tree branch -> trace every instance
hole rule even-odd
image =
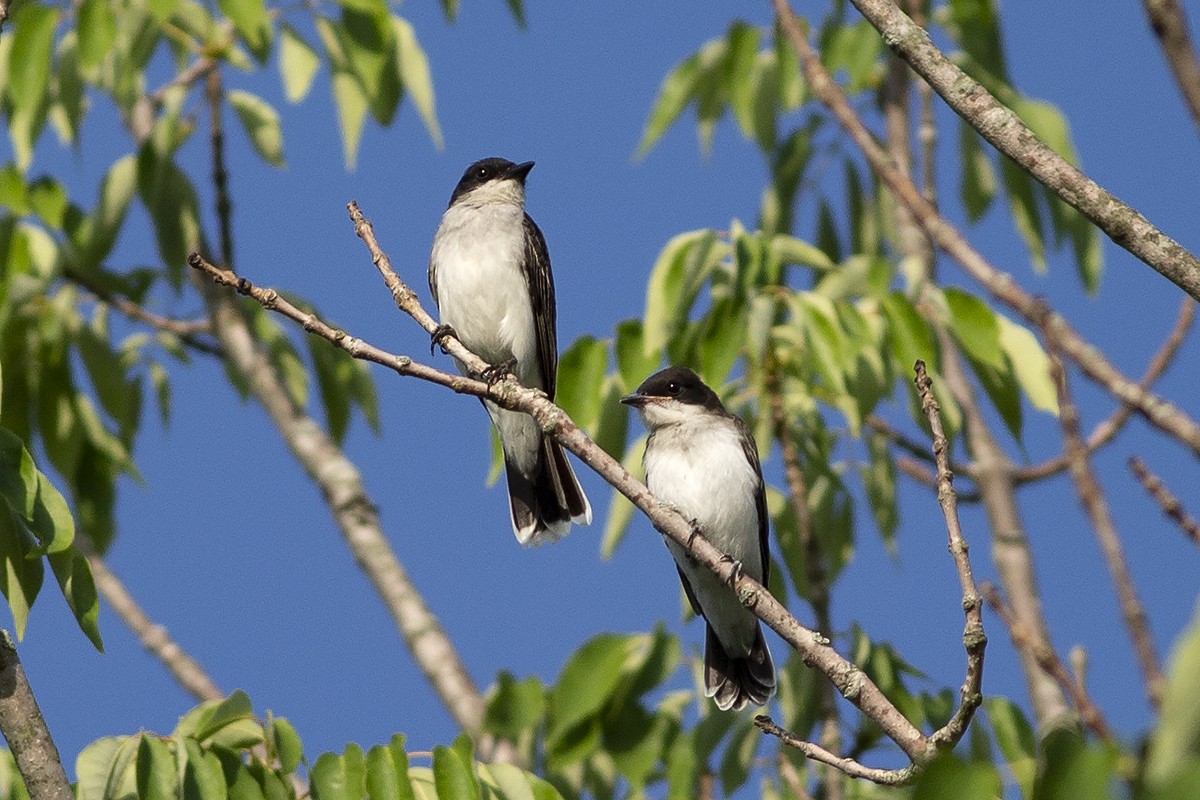
[[[32,691],[9,633],[0,629],[0,729],[13,755],[31,800],[74,800],[72,790],[57,750]]]
[[[754,724],[765,733],[776,736],[785,744],[800,751],[806,758],[835,768],[852,777],[865,779],[881,785],[902,785],[911,780],[918,772],[914,765],[899,769],[884,769],[867,767],[851,758],[839,756],[814,743],[802,739],[791,732],[777,725],[769,716],[759,715],[754,718]]]
[[[981,686],[987,638],[983,628],[981,609],[982,599],[976,586],[968,555],[968,543],[963,535],[957,512],[957,506],[948,457],[949,444],[944,432],[938,406],[932,391],[932,386],[923,360],[915,363],[916,383],[921,400],[921,406],[929,423],[933,437],[933,450],[937,465],[937,494],[948,532],[948,546],[954,561],[960,584],[965,621],[963,641],[967,656],[966,674],[960,693],[960,706],[946,725],[929,736],[930,741],[940,748],[950,749],[961,739],[975,711],[982,702]]]
[[[999,592],[992,584],[985,582],[981,588],[984,596],[992,610],[1008,629],[1015,648],[1020,652],[1026,653],[1069,694],[1082,722],[1098,736],[1108,742],[1115,742],[1112,732],[1102,714],[1090,699],[1081,680],[1076,680],[1067,669],[1052,646],[1028,626],[1016,619],[1001,597]]]
[[[782,29],[798,52],[804,76],[816,97],[827,106],[865,156],[872,170],[909,210],[937,246],[953,258],[997,299],[1014,310],[1032,324],[1045,331],[1047,339],[1055,343],[1080,366],[1085,374],[1121,400],[1134,406],[1152,424],[1185,444],[1200,456],[1200,426],[1180,409],[1162,398],[1144,391],[1123,374],[1042,300],[1024,291],[1010,275],[996,269],[925,199],[915,185],[894,166],[889,157],[858,118],[842,91],[833,81],[808,43],[807,38],[786,0],[773,0]]]
[[[76,546],[85,557],[92,572],[97,589],[108,604],[135,635],[146,650],[163,664],[182,687],[199,701],[222,699],[226,696],[198,662],[193,659],[173,640],[165,627],[154,623],[128,591],[122,581],[109,570],[105,562],[95,551],[88,536],[78,536],[75,540]]]
[[[1129,467],[1150,496],[1160,507],[1165,515],[1176,523],[1195,544],[1200,545],[1200,523],[1188,513],[1176,496],[1167,488],[1160,478],[1150,471],[1144,461],[1136,456],[1129,458]]]
[[[1079,429],[1079,415],[1068,386],[1066,374],[1057,351],[1050,349],[1051,374],[1057,389],[1060,409],[1059,420],[1065,437],[1068,457],[1071,463],[1070,471],[1081,503],[1090,520],[1116,589],[1123,618],[1141,668],[1148,698],[1154,710],[1160,709],[1165,685],[1165,680],[1149,629],[1147,615],[1134,587],[1118,534],[1102,490],[1094,474]]]
[[[367,493],[360,472],[316,421],[294,402],[277,371],[261,349],[233,298],[206,281],[196,280],[230,368],[242,377],[252,394],[260,401],[286,444],[310,478],[318,485],[349,549],[386,606],[412,656],[457,724],[480,742],[481,753],[496,760],[512,760],[516,752],[506,743],[492,743],[482,736],[484,699],[437,618],[433,615],[392,548],[380,524],[377,508]],[[219,84],[209,83],[212,118],[213,176],[219,193],[225,189],[221,142]],[[223,223],[222,249],[232,249],[232,234]],[[218,207],[231,208],[227,198]],[[200,260],[198,253],[189,262]]]
[[[1176,321],[1170,333],[1152,359],[1139,385],[1143,392],[1147,392],[1173,361],[1193,323],[1197,303],[1188,295],[1182,298]],[[1086,442],[1086,450],[1090,455],[1113,440],[1124,426],[1134,410],[1132,405],[1124,402],[1105,420],[1095,427]],[[1032,482],[1060,473],[1069,466],[1068,456],[1064,453],[1039,464],[1013,468],[1013,480],[1019,484]]]
[[[1196,125],[1200,130],[1200,64],[1190,39],[1188,21],[1182,5],[1176,0],[1142,0],[1152,29],[1159,41],[1179,89]]]
[[[493,384],[431,368],[404,356],[388,353],[325,323],[316,316],[300,310],[271,289],[263,289],[194,255],[188,260],[192,267],[302,325],[305,330],[321,337],[355,357],[380,364],[402,375],[417,377],[461,393],[487,398],[504,408],[531,414],[545,433],[560,442],[644,512],[657,530],[678,543],[693,559],[724,579],[742,603],[793,647],[806,663],[825,673],[847,700],[880,725],[881,729],[916,763],[923,763],[935,754],[927,739],[891,703],[868,676],[834,650],[823,637],[803,625],[763,587],[736,567],[674,510],[660,504],[646,488],[580,430],[560,408],[552,404],[542,391],[521,386],[511,375]],[[430,333],[437,325],[421,307],[414,292],[395,275],[386,256],[378,248],[370,224],[362,216],[355,203],[350,205],[351,217],[399,306]],[[488,366],[449,334],[442,340],[446,350],[475,373]]]
[[[1075,208],[1105,232],[1114,243],[1130,252],[1195,298],[1200,301],[1200,259],[1151,224],[1144,216],[1101,187],[1045,144],[1015,113],[1005,107],[982,86],[947,58],[932,42],[927,33],[890,0],[850,0],[879,32],[887,45],[914,68],[947,103],[957,113],[999,151],[1010,158],[1065,202]],[[777,7],[786,4],[786,0],[774,0]]]

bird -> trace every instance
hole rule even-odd
[[[768,520],[762,470],[753,435],[741,418],[726,411],[716,393],[691,369],[673,365],[651,376],[621,402],[635,408],[650,432],[643,458],[647,485],[656,499],[676,509],[719,550],[738,563],[745,573],[766,587],[769,577]],[[704,671],[705,694],[723,711],[743,709],[748,703],[765,706],[777,686],[774,665],[757,617],[744,607],[727,583],[695,560],[674,540],[664,537],[675,562],[682,585],[694,612],[706,620]]]
[[[535,162],[516,163],[494,156],[471,163],[456,185],[433,239],[427,277],[442,323],[433,334],[434,343],[450,332],[468,349],[493,367],[480,377],[492,381],[510,371],[524,386],[540,389],[554,400],[557,374],[556,303],[550,259],[543,234],[525,210],[525,181]],[[489,400],[483,401],[502,445],[512,527],[517,540],[526,547],[556,541],[568,532],[572,523],[590,524],[592,509],[560,445],[543,433],[535,419],[526,413],[504,409]],[[463,363],[457,363],[461,374],[470,374]]]

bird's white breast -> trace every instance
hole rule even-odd
[[[648,487],[657,498],[672,505],[685,516],[696,520],[704,534],[716,547],[742,563],[747,574],[761,580],[761,562],[757,505],[758,473],[745,456],[738,430],[729,419],[722,419],[715,426],[710,416],[700,421],[707,424],[682,423],[661,428],[655,432],[646,451],[645,460]]]
[[[518,378],[526,385],[541,387],[536,346],[536,333],[528,284],[521,267],[524,257],[523,207],[516,203],[494,202],[477,205],[457,203],[445,212],[434,239],[430,262],[436,270],[437,301],[441,323],[452,326],[465,346],[490,363],[497,364],[516,358]]]

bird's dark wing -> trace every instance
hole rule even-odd
[[[531,300],[536,331],[537,349],[544,391],[553,401],[555,394],[557,365],[556,310],[555,292],[548,250],[542,233],[527,213],[524,217],[524,232],[525,256],[523,266]]]
[[[753,465],[758,477],[758,481],[756,493],[756,504],[759,528],[759,538],[762,564],[763,586],[768,587],[770,563],[769,544],[769,522],[766,503],[765,486],[762,475],[761,465],[753,435],[749,428],[739,416],[732,415],[738,430],[740,442],[747,460]]]

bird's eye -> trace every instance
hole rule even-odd
[[[491,170],[487,167],[481,167],[476,170],[476,177],[482,180],[485,180],[491,176]]]
[[[670,381],[667,386],[667,392],[670,396],[674,396],[678,395],[682,391],[682,387],[680,383],[676,381]]]

